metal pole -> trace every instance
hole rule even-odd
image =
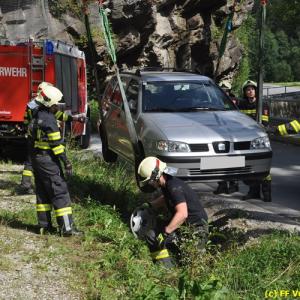
[[[264,68],[264,34],[265,26],[266,14],[266,10],[267,0],[261,0],[261,15],[259,43],[259,62],[258,83],[258,90],[257,117],[257,121],[258,123],[262,123],[262,119],[263,99],[263,88]]]

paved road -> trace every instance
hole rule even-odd
[[[264,86],[263,94],[264,96],[271,95],[281,94],[285,93],[298,92],[300,93],[300,86],[296,86],[286,87],[279,86],[275,84],[265,83]]]
[[[272,142],[273,153],[273,157],[271,173],[272,177],[272,188],[273,204],[277,204],[300,212],[300,155],[299,157],[300,147],[293,145],[276,142]],[[200,192],[202,191],[207,192],[212,191],[218,186],[213,183],[208,183],[206,184],[193,184],[192,186]],[[241,199],[243,194],[247,193],[248,187],[241,183],[240,184],[240,192],[229,195],[222,195],[225,197],[234,199]],[[264,207],[265,203],[255,200],[250,200],[248,201]]]
[[[272,204],[263,202],[258,200],[249,200],[248,202],[275,212],[279,213],[283,211],[282,206],[287,208],[286,213],[292,212],[292,215],[295,209],[300,213],[300,155],[299,157],[300,150],[299,146],[277,142],[272,142],[273,153],[273,157],[271,173],[272,177],[273,200]],[[190,185],[200,193],[203,192],[213,192],[218,185],[215,183],[198,183]],[[101,155],[101,141],[98,135],[92,135],[91,150],[97,155]],[[241,182],[240,183],[240,191],[231,195],[222,195],[222,197],[239,200],[248,191],[248,187]]]

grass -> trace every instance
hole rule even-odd
[[[186,256],[180,265],[170,271],[152,263],[147,246],[144,242],[134,238],[130,231],[128,224],[129,215],[133,208],[145,197],[136,188],[132,167],[124,163],[117,163],[109,165],[85,152],[69,151],[69,156],[73,163],[74,175],[69,182],[70,191],[74,202],[74,218],[78,227],[86,233],[83,239],[65,239],[62,247],[60,238],[52,237],[46,241],[51,249],[55,244],[55,250],[46,252],[49,257],[63,255],[74,273],[81,279],[80,283],[85,287],[86,299],[149,299],[153,300],[180,299],[262,299],[266,290],[290,290],[299,288],[300,276],[300,239],[298,235],[278,233],[261,237],[254,242],[242,245],[239,241],[232,240],[231,246],[224,248],[215,241],[208,243],[206,253],[200,255],[191,239],[184,246]],[[33,209],[12,214],[0,210],[0,218],[6,225],[21,224],[28,226],[35,226],[35,214]],[[225,232],[219,232],[225,241],[232,238]]]

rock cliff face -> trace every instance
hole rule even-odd
[[[168,68],[190,69],[209,76],[213,76],[215,71],[218,57],[218,48],[224,29],[225,22],[235,0],[108,0],[103,3],[109,12],[108,16],[111,23],[117,48],[119,64],[128,67],[162,66]],[[74,0],[2,0],[0,6],[0,37],[6,39],[27,38],[31,36],[35,38],[43,38],[48,37],[63,40],[69,42],[82,42],[85,31],[81,8]],[[236,70],[242,55],[242,47],[234,33],[241,24],[253,6],[254,0],[236,0],[235,12],[233,20],[233,33],[229,34],[227,46],[219,68],[219,78],[231,78]],[[101,38],[98,33],[100,29],[97,14],[97,6],[90,1],[89,9],[92,30],[95,34],[96,46],[99,69],[109,72],[109,66],[103,63],[105,59],[105,47]]]

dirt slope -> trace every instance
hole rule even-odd
[[[67,255],[70,250],[69,245],[74,242],[57,236],[41,236],[36,233],[36,227],[29,224],[25,224],[18,219],[19,214],[34,211],[35,195],[22,196],[15,193],[15,189],[22,170],[22,166],[0,163],[0,274],[0,299],[52,299],[84,299],[78,280],[76,273],[72,268],[72,264]]]

